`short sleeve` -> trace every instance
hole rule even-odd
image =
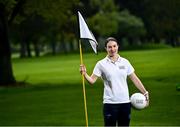
[[[101,77],[101,75],[102,71],[101,73],[100,63],[98,62],[95,66],[93,72],[93,74],[99,77]]]
[[[129,61],[127,59],[127,75],[129,75],[133,73],[135,71],[133,67]]]

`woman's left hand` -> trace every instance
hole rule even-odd
[[[146,98],[147,103],[146,106],[147,108],[149,105],[149,92],[147,90],[144,94],[144,95]]]

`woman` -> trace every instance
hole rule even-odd
[[[130,120],[131,106],[129,96],[129,92],[127,82],[127,76],[131,79],[134,84],[140,91],[142,93],[145,95],[147,103],[147,107],[149,103],[149,97],[148,92],[145,88],[140,80],[137,76],[134,71],[134,69],[127,59],[124,58],[119,55],[118,52],[119,45],[116,39],[112,37],[110,37],[106,40],[105,44],[105,48],[107,52],[107,56],[103,59],[97,62],[97,63],[94,68],[92,75],[90,76],[87,74],[85,65],[80,65],[80,71],[81,73],[89,83],[94,84],[99,76],[100,77],[102,78],[104,83],[104,91],[103,100],[104,108],[103,106],[104,121],[104,125],[107,126],[117,126],[115,125],[122,126],[129,126]]]

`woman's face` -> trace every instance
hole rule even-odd
[[[117,42],[113,41],[109,41],[106,46],[106,50],[108,54],[108,56],[112,57],[116,55],[118,52],[118,46]]]

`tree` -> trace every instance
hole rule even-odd
[[[14,84],[16,81],[13,75],[13,73],[11,61],[11,53],[10,44],[8,36],[8,28],[9,26],[12,22],[15,17],[21,9],[21,8],[25,2],[24,0],[20,0],[17,2],[13,0],[3,0],[5,1],[0,1],[0,85]],[[16,3],[15,6],[12,7],[12,6],[15,2]]]
[[[89,21],[90,26],[94,31],[97,37],[98,36],[109,36],[117,32],[118,30],[118,19],[119,13],[118,8],[114,3],[114,1],[110,0],[92,0],[90,4],[92,8],[92,9],[96,9],[96,13],[88,18],[88,23]]]
[[[141,18],[138,17],[131,14],[130,14],[128,10],[124,10],[122,11],[121,11],[119,16],[118,19],[119,23],[119,27],[118,31],[116,35],[120,40],[123,38],[128,38],[128,41],[131,46],[133,44],[136,45],[139,43],[138,39],[146,35],[146,30],[144,26],[144,24]]]
[[[59,27],[63,26],[63,25],[68,18],[68,17],[71,13],[70,9],[77,3],[78,3],[77,0],[50,0],[28,0],[30,1],[22,0],[2,0],[4,1],[0,1],[0,85],[8,85],[8,84],[12,85],[16,83],[16,81],[13,74],[11,59],[11,52],[9,39],[8,32],[9,27],[12,23],[17,15],[21,15],[22,17],[26,18],[26,15],[32,15],[34,14],[42,16],[48,22],[52,22],[60,25],[57,26]]]
[[[128,9],[131,13],[137,15],[135,16],[141,17],[144,23],[147,30],[147,38],[152,39],[150,38],[154,38],[158,43],[162,37],[163,38],[167,40],[172,45],[176,45],[176,41],[179,36],[180,20],[180,11],[179,7],[180,5],[180,1],[178,0],[166,0],[168,1],[160,0],[120,0],[122,1],[116,0],[116,4],[117,3],[122,7]]]
[[[146,33],[146,32],[143,21],[139,18],[138,17],[131,14],[127,9],[123,9],[123,10],[116,5],[113,0],[92,0],[89,5],[91,5],[92,10],[96,10],[95,14],[88,17],[88,22],[89,24],[96,36],[97,37],[102,36],[100,37],[114,36],[119,40],[120,40],[125,37],[129,39],[131,43],[135,43],[138,38],[145,35]]]
[[[169,0],[165,2],[162,0],[155,0],[157,1],[152,0],[154,1],[149,1],[150,8],[147,8],[148,13],[152,15],[149,16],[149,20],[151,23],[149,22],[150,26],[154,28],[152,32],[154,33],[155,37],[159,39],[164,38],[167,40],[167,43],[173,45],[171,46],[176,46],[176,40],[179,36],[180,32],[179,33],[180,23],[180,11],[179,7],[180,5],[180,1],[178,0]]]

